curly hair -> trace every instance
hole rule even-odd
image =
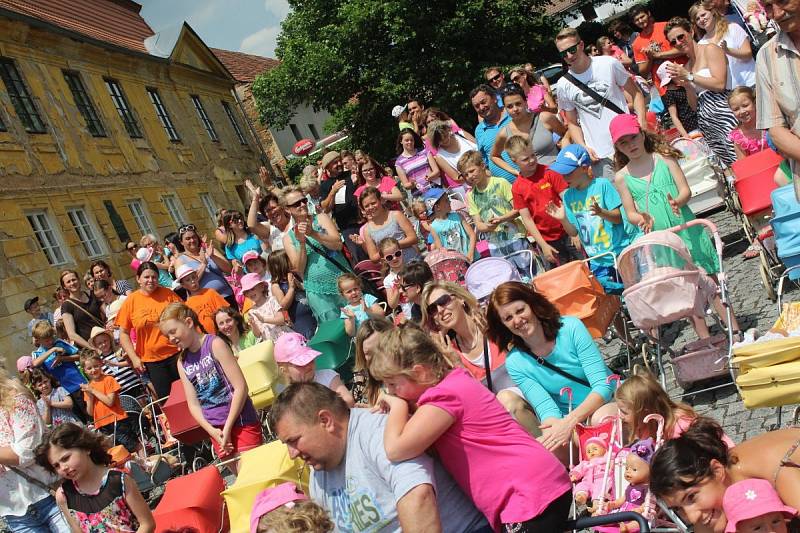
[[[542,295],[536,292],[532,286],[519,282],[505,282],[497,287],[490,296],[486,313],[487,335],[490,340],[502,349],[513,347],[526,348],[524,340],[511,332],[504,324],[500,315],[499,307],[515,301],[522,301],[530,307],[535,317],[539,320],[546,340],[554,341],[561,326],[561,316],[556,307]]]
[[[34,401],[34,397],[31,391],[19,380],[9,376],[6,370],[0,367],[0,410],[11,412],[16,406],[19,401],[19,397],[23,396],[30,401]]]
[[[303,500],[294,503],[293,507],[280,506],[260,518],[256,529],[257,533],[279,532],[284,533],[304,533],[308,532],[321,533],[328,533],[334,530],[334,524],[325,510],[316,503],[310,500]]]
[[[56,426],[50,433],[46,434],[42,443],[36,448],[36,463],[51,472],[55,472],[49,460],[48,455],[52,446],[57,446],[64,449],[81,449],[89,452],[90,459],[97,465],[111,465],[111,458],[108,452],[108,447],[105,435],[95,432],[75,423],[70,422]]]

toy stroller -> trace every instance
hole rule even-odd
[[[425,257],[425,261],[431,269],[436,280],[453,282],[465,286],[465,281],[466,273],[470,265],[468,259],[460,252],[448,249],[437,249],[429,252]]]

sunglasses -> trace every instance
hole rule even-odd
[[[669,40],[670,45],[674,46],[678,44],[680,42],[684,42],[688,35],[687,33],[677,35],[674,39]]]
[[[498,81],[503,77],[503,73],[499,73],[494,76],[488,79],[490,80],[487,80],[491,83],[493,83]]]
[[[400,284],[399,287],[399,289],[405,292],[405,290],[406,292],[409,288],[417,286],[414,284]]]
[[[243,216],[241,215],[234,215],[230,217],[230,222],[243,222],[244,220]]]
[[[394,259],[398,258],[402,256],[402,252],[401,250],[397,250],[397,251],[392,254],[391,254],[384,256],[384,259],[388,262],[392,261]]]
[[[138,248],[139,247],[135,245],[131,245],[126,248],[128,251],[137,250]]]
[[[428,305],[426,310],[429,317],[435,316],[438,312],[440,307],[444,307],[450,304],[453,300],[453,296],[449,294],[444,294]]]
[[[519,79],[520,81],[522,78],[522,76],[518,75],[517,76],[513,76],[510,78],[512,83],[519,83]]]
[[[195,225],[191,224],[187,224],[182,226],[178,229],[179,236],[180,235],[182,235],[188,231],[195,232],[196,232],[196,228]]]
[[[306,198],[302,198],[297,201],[293,203],[289,204],[287,204],[287,207],[291,208],[295,208],[301,205],[307,205],[308,203],[308,199]]]
[[[567,57],[568,55],[572,55],[576,54],[580,43],[578,43],[564,50],[559,51],[559,55],[562,59],[563,58]]]

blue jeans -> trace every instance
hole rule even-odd
[[[25,515],[21,516],[5,516],[4,518],[10,530],[14,533],[70,533],[70,529],[53,496],[48,496],[37,502],[30,505]]]

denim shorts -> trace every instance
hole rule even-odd
[[[9,529],[14,533],[72,533],[53,496],[48,496],[43,499],[29,506],[25,515],[21,516],[5,516],[4,518]]]

